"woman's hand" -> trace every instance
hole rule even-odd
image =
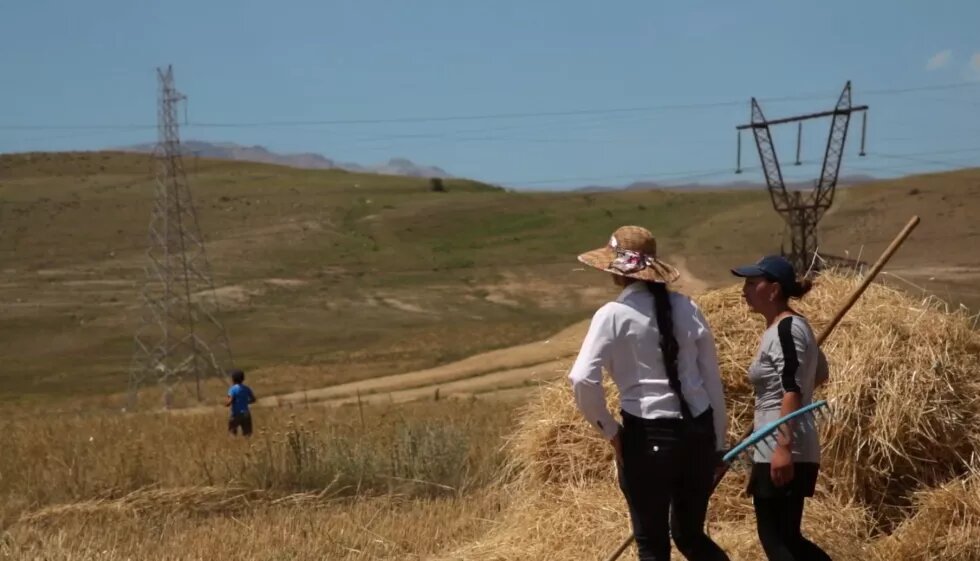
[[[615,457],[616,463],[623,466],[622,438],[621,440],[622,428],[620,428],[610,442],[614,450]]]
[[[775,486],[781,487],[787,484],[793,479],[794,473],[792,455],[793,436],[795,422],[791,421],[777,428],[775,437],[776,441],[776,446],[771,460],[770,475]],[[784,391],[780,411],[780,417],[786,416],[802,407],[802,397],[799,391]]]
[[[727,463],[723,460],[724,456],[727,451],[725,450],[716,451],[716,458],[714,474],[714,484],[717,485],[726,472],[728,468]]]
[[[775,448],[771,460],[770,476],[773,482],[777,487],[781,487],[792,481],[794,474],[794,469],[791,450],[787,446],[780,445]]]

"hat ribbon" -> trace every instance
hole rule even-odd
[[[625,274],[632,274],[642,270],[654,264],[654,260],[650,257],[641,252],[632,250],[615,248],[616,254],[616,258],[610,263],[609,267]]]

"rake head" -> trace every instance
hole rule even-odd
[[[802,433],[818,430],[817,425],[818,419],[822,420],[831,413],[828,402],[824,400],[818,400],[778,419],[764,425],[755,431],[747,438],[727,452],[723,458],[723,462],[730,463],[743,454],[750,451],[761,451],[764,447],[773,450],[776,445],[776,433],[780,427],[792,421],[796,424],[793,432]]]

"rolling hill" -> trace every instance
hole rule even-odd
[[[615,290],[604,276],[581,268],[574,255],[605,242],[613,228],[625,223],[644,224],[656,233],[665,258],[683,266],[701,287],[731,283],[728,267],[779,249],[784,228],[763,190],[632,190],[596,193],[518,193],[460,179],[446,179],[447,193],[432,192],[426,179],[202,158],[189,176],[237,366],[262,373],[264,396],[434,367],[478,353],[542,339],[584,319]],[[0,378],[0,400],[7,403],[57,403],[58,407],[111,406],[126,386],[136,324],[153,187],[151,163],[145,154],[101,152],[0,155],[0,252],[5,296],[0,315],[0,349],[7,360]],[[841,190],[820,231],[823,252],[874,260],[913,213],[923,222],[894,258],[883,278],[918,292],[925,289],[956,305],[980,308],[980,224],[980,169],[867,184]]]

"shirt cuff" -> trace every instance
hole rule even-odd
[[[614,418],[608,415],[608,418],[598,420],[594,422],[595,427],[599,430],[606,440],[612,440],[620,430],[621,428],[620,424],[616,422]]]

